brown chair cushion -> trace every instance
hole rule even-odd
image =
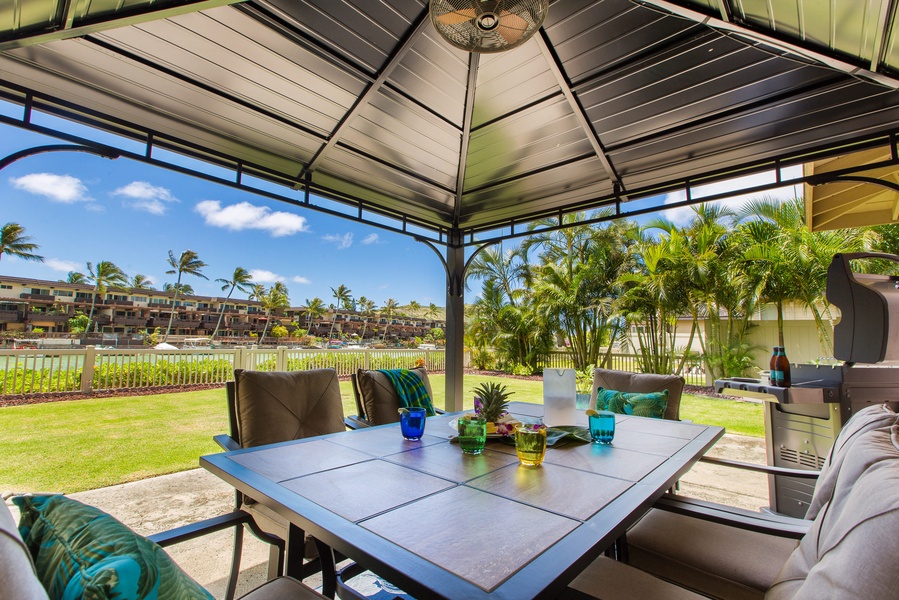
[[[899,571],[896,567],[896,558],[899,554],[899,446],[899,425],[866,432],[848,447],[831,501],[822,507],[809,531],[789,558],[766,596],[766,600],[787,600],[811,598],[896,598],[899,593]]]
[[[400,405],[400,401],[395,389],[389,378],[384,374],[375,370],[358,370],[357,375],[357,383],[365,413],[365,418],[373,425],[381,425],[399,421],[398,409]],[[421,367],[410,370],[420,377],[429,395],[433,399],[433,393],[425,368]]]
[[[332,369],[313,370],[292,372],[264,372],[235,370],[235,409],[241,446],[245,448],[344,431],[342,402],[336,370]]]
[[[777,576],[784,563],[798,544],[796,540],[767,535],[653,508],[628,532],[627,537],[630,564],[654,575],[716,598],[726,598],[734,600],[760,600]]]
[[[590,565],[569,584],[569,588],[576,590],[590,597],[606,600],[662,599],[667,600],[700,600],[705,598],[686,589],[678,587],[632,567],[605,557],[600,557]]]
[[[837,481],[840,476],[844,459],[851,445],[869,431],[894,425],[899,417],[887,404],[868,406],[854,414],[840,431],[818,477],[812,499],[807,510],[805,518],[813,520],[824,506],[832,499]]]
[[[668,401],[664,415],[664,419],[679,420],[679,407],[685,383],[684,377],[676,375],[647,374],[597,368],[594,371],[593,390],[591,396],[591,407],[595,404],[597,392],[599,388],[624,392],[650,393],[668,390]]]
[[[325,597],[299,582],[295,579],[288,577],[280,577],[270,581],[246,595],[241,597],[239,600],[324,600]]]

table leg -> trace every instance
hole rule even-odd
[[[285,550],[285,562],[284,569],[286,575],[302,580],[303,576],[303,565],[305,549],[305,531],[292,524],[289,524]]]
[[[321,569],[322,583],[322,594],[328,598],[334,598],[336,593],[336,568],[334,554],[332,550],[328,545],[316,538],[313,538],[319,555]]]

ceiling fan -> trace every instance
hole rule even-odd
[[[526,42],[542,25],[549,8],[549,0],[431,0],[429,9],[432,23],[440,35],[453,46],[469,52],[491,53],[509,50]]]

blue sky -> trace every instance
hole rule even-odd
[[[238,265],[253,273],[254,281],[268,287],[280,280],[288,286],[292,306],[304,305],[309,298],[320,297],[328,304],[333,300],[332,288],[346,284],[355,298],[366,296],[381,307],[389,297],[404,305],[413,300],[425,305],[445,306],[445,278],[443,268],[433,250],[407,236],[284,203],[128,159],[110,160],[83,153],[59,152],[25,157],[0,171],[3,208],[0,223],[18,222],[40,247],[44,263],[28,262],[5,256],[0,259],[0,274],[57,281],[73,270],[86,273],[86,262],[113,261],[130,277],[143,273],[158,289],[175,278],[165,274],[169,249],[177,256],[186,249],[194,250],[208,266],[203,270],[208,280],[188,276],[184,279],[199,295],[222,295],[219,278],[229,278]],[[0,158],[36,145],[61,143],[57,140],[0,123]],[[101,134],[57,121],[51,124],[90,139],[122,145]],[[678,223],[690,219],[690,208],[668,210],[663,214]],[[18,116],[21,109],[0,102],[0,111]],[[714,184],[706,194],[721,193],[728,184]],[[775,195],[788,198],[798,191],[788,188]],[[763,175],[751,178],[756,184],[774,177]],[[278,188],[279,193],[290,194],[286,188]],[[681,200],[675,194],[666,201]],[[476,289],[467,295],[473,300]]]
[[[83,153],[59,152],[26,157],[0,171],[3,208],[0,223],[19,222],[38,245],[45,263],[22,261],[5,255],[0,261],[0,274],[51,280],[64,279],[70,270],[86,271],[86,262],[113,261],[130,277],[138,273],[149,276],[157,289],[176,278],[166,275],[168,251],[194,250],[207,265],[203,272],[210,280],[184,277],[199,295],[223,295],[217,278],[229,278],[238,265],[253,273],[255,282],[270,286],[279,279],[289,288],[291,304],[297,306],[318,295],[328,304],[334,299],[330,288],[345,284],[356,298],[366,296],[380,306],[390,297],[405,305],[412,301],[445,305],[445,276],[435,252],[410,237],[316,212],[127,159],[110,160]],[[29,147],[61,141],[0,124],[0,158]]]

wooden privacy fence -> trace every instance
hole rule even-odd
[[[251,348],[166,350],[146,349],[102,349],[89,347],[75,350],[0,350],[0,396],[39,393],[87,393],[116,389],[134,389],[201,384],[223,383],[233,378],[234,368],[265,371],[305,370],[319,368],[335,368],[340,376],[347,376],[359,369],[411,368],[421,365],[432,371],[445,371],[445,353],[441,350],[376,350],[372,349],[348,350],[261,349]]]

